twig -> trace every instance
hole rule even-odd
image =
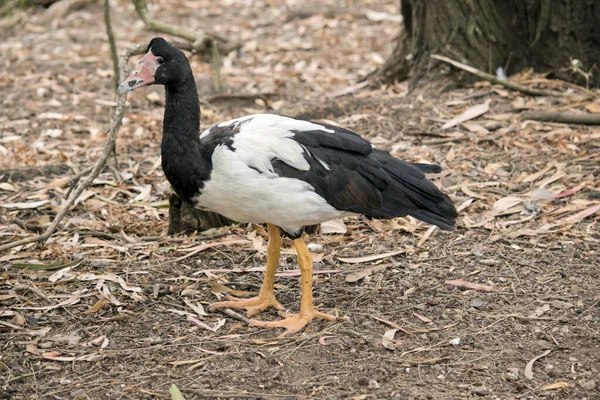
[[[250,325],[250,320],[246,317],[228,308],[221,308],[217,310],[233,319],[243,322],[246,325]]]
[[[213,36],[204,33],[198,34],[191,32],[184,28],[159,21],[148,16],[145,0],[132,0],[136,10],[140,18],[144,23],[148,29],[182,38],[191,43],[192,50],[196,52],[207,53],[211,55],[212,61],[211,63],[212,67],[214,84],[216,91],[220,90],[221,85],[220,70],[220,63],[219,48]]]
[[[493,83],[501,85],[510,89],[535,96],[548,96],[563,97],[568,95],[562,92],[550,91],[540,89],[530,88],[512,81],[506,80],[501,80],[492,75],[472,67],[453,60],[447,57],[434,54],[432,54],[431,58],[447,63],[455,67],[470,73],[480,78]]]
[[[115,89],[116,90],[120,83],[119,76],[119,72],[118,57],[116,45],[114,36],[111,24],[109,0],[104,0],[103,3],[104,20],[107,32],[111,53],[113,64],[114,77]]]
[[[79,181],[82,176],[88,173],[94,168],[90,166],[82,170],[74,176],[71,180],[69,184],[70,186],[67,192],[66,197],[68,198],[70,195],[77,182]]]
[[[547,121],[551,122],[575,124],[596,125],[600,125],[600,113],[590,114],[585,114],[566,111],[567,112],[538,111],[531,111],[533,112],[528,112],[523,115],[523,119],[528,119],[540,121]]]
[[[84,190],[89,187],[104,167],[109,156],[114,151],[117,135],[122,123],[124,108],[127,96],[123,95],[118,98],[117,106],[114,112],[113,121],[112,125],[108,133],[108,140],[105,146],[102,156],[97,160],[90,173],[85,179],[78,183],[76,187],[69,195],[56,216],[43,234],[5,244],[0,246],[0,252],[19,246],[36,242],[44,242],[56,231],[60,223],[64,217]],[[124,50],[121,54],[119,61],[119,80],[124,80],[127,76],[127,62],[130,57],[137,54],[141,54],[145,48],[145,46],[138,45],[132,48]]]

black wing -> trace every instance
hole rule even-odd
[[[363,214],[370,218],[385,219],[409,215],[447,230],[454,229],[457,212],[450,199],[425,177],[424,173],[434,173],[442,171],[439,166],[426,164],[411,164],[395,158],[383,151],[374,149],[368,141],[349,130],[318,122],[334,133],[319,130],[294,132],[294,139],[303,146],[305,158],[311,166],[308,171],[298,170],[280,160],[272,160],[274,171],[279,175],[302,180],[312,185],[317,193],[336,209]]]

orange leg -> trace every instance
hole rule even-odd
[[[269,237],[267,248],[267,261],[266,270],[262,286],[258,296],[248,299],[240,299],[230,296],[227,297],[228,301],[214,303],[209,306],[211,311],[220,308],[246,308],[248,318],[263,311],[271,306],[281,311],[285,308],[275,299],[274,286],[275,274],[280,254],[281,240],[279,230],[275,225],[267,224]]]
[[[288,329],[280,336],[285,336],[286,334],[298,332],[314,318],[319,318],[331,321],[336,320],[335,316],[330,315],[319,312],[314,309],[312,290],[312,279],[313,271],[312,258],[311,254],[303,240],[301,238],[293,240],[298,254],[298,261],[301,272],[301,288],[302,292],[300,314],[286,314],[284,320],[266,322],[255,320],[251,320],[252,326],[265,327],[282,327]]]

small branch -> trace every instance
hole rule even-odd
[[[431,58],[447,63],[455,67],[470,73],[484,80],[501,85],[510,89],[535,96],[546,96],[563,97],[568,95],[562,92],[542,90],[528,87],[509,80],[501,80],[492,75],[472,67],[443,56],[432,54]]]
[[[104,19],[111,51],[111,55],[113,63],[115,90],[118,88],[120,82],[119,77],[119,72],[118,57],[116,45],[114,36],[111,24],[109,0],[104,0],[103,5]]]
[[[64,217],[84,190],[89,187],[104,167],[109,156],[114,151],[117,135],[122,123],[124,108],[127,96],[123,95],[118,98],[117,106],[114,112],[113,121],[112,125],[108,133],[108,140],[106,144],[101,158],[97,160],[90,173],[86,178],[79,182],[74,190],[68,195],[66,200],[52,222],[43,234],[5,244],[0,246],[0,252],[19,246],[31,243],[46,241],[57,229],[60,223]],[[143,53],[145,46],[138,45],[132,48],[126,49],[122,52],[119,60],[119,80],[124,80],[127,76],[127,62],[130,57],[134,55]]]
[[[218,311],[231,318],[242,322],[246,326],[251,325],[251,321],[246,317],[228,308],[222,308],[218,309]]]
[[[566,112],[537,111],[536,111],[528,112],[523,115],[524,119],[562,123],[592,125],[600,125],[600,114],[585,114],[566,111]]]
[[[192,51],[210,54],[212,59],[211,63],[212,67],[214,84],[216,91],[220,90],[221,85],[220,70],[220,61],[219,48],[213,36],[204,33],[198,34],[191,32],[184,28],[159,21],[148,16],[145,0],[132,0],[136,10],[140,18],[144,23],[148,29],[159,32],[182,38],[191,43],[191,47]]]

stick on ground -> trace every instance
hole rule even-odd
[[[447,63],[455,67],[470,73],[484,80],[501,85],[510,89],[535,96],[562,97],[567,96],[566,93],[548,90],[537,89],[528,87],[509,80],[501,80],[494,76],[485,72],[443,56],[432,54],[431,58]],[[584,97],[589,97],[589,94]]]
[[[52,222],[43,234],[38,235],[9,243],[0,246],[0,252],[19,246],[31,243],[46,241],[57,229],[60,223],[64,217],[84,190],[89,187],[105,166],[108,158],[114,150],[118,133],[122,123],[124,108],[127,96],[123,95],[118,98],[116,110],[114,111],[113,122],[108,134],[108,139],[101,157],[97,161],[89,174],[85,178],[78,182],[76,187],[69,194]],[[120,80],[124,80],[127,76],[127,62],[131,56],[142,53],[145,47],[140,45],[123,51],[119,59],[119,74]]]
[[[544,111],[532,111],[524,114],[523,118],[532,120],[552,122],[573,124],[596,125],[600,125],[600,113],[590,114],[586,114],[567,111],[560,112]]]

